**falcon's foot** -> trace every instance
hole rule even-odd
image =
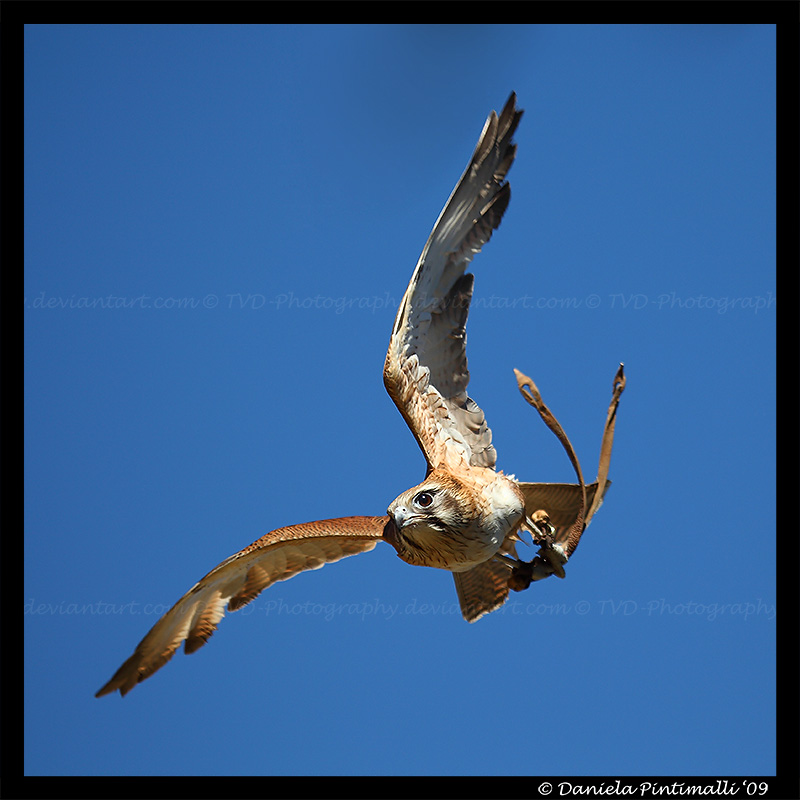
[[[546,511],[539,509],[530,517],[526,517],[525,523],[530,529],[534,543],[540,546],[539,556],[543,558],[552,569],[552,574],[556,574],[560,579],[565,577],[563,566],[568,560],[567,554],[562,545],[554,541],[555,529],[550,523],[550,518]]]
[[[530,562],[518,560],[513,567],[508,583],[509,588],[515,591],[522,591],[528,588],[532,582],[546,578],[554,574],[561,578],[565,577],[564,565],[568,559],[566,552],[562,545],[554,541],[553,535],[556,531],[550,523],[548,514],[543,510],[538,510],[530,517],[525,517],[525,524],[530,530],[534,544],[539,545],[539,554]]]

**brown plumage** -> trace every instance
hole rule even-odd
[[[97,698],[118,689],[123,696],[140,682],[151,675],[169,661],[183,641],[186,654],[193,653],[203,645],[213,633],[226,610],[235,611],[253,599],[265,588],[276,582],[288,579],[302,571],[316,569],[347,556],[372,550],[382,538],[388,518],[384,517],[355,517],[318,521],[277,529],[220,563],[186,593],[156,624],[114,675],[97,693]]]
[[[606,424],[597,483],[587,487],[568,439],[528,378],[518,373],[519,389],[563,443],[576,469],[579,484],[528,484],[495,470],[497,456],[483,411],[467,393],[466,325],[475,279],[464,270],[498,227],[511,197],[506,177],[517,151],[512,138],[522,115],[513,92],[499,116],[491,111],[470,162],[433,227],[399,307],[384,364],[384,383],[428,462],[424,481],[395,498],[385,516],[353,517],[305,523],[274,530],[218,565],[189,590],[156,624],[96,696],[118,691],[123,695],[164,665],[182,643],[187,654],[196,651],[211,637],[225,612],[240,609],[271,584],[348,556],[369,551],[382,540],[394,547],[399,557],[411,564],[451,570],[464,618],[471,622],[502,605],[511,589],[520,590],[550,574],[564,575],[563,566],[605,495],[616,408],[625,381],[620,368]],[[519,561],[514,547],[522,529],[530,532],[541,553],[532,562]]]

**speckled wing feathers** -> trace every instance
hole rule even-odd
[[[467,394],[468,377],[465,329],[474,278],[464,270],[499,225],[510,198],[510,186],[504,179],[514,159],[516,147],[511,140],[523,111],[517,110],[513,92],[498,119],[494,111],[489,115],[472,158],[439,217],[426,244],[398,310],[384,368],[384,383],[424,452],[430,468],[458,469],[468,466],[495,467],[496,454],[491,442],[491,433],[481,409]]]
[[[198,650],[213,633],[226,610],[234,611],[251,601],[267,586],[289,578],[303,571],[316,569],[347,556],[372,550],[382,538],[388,517],[351,517],[313,522],[278,529],[271,532],[218,565],[185,594],[156,624],[140,643],[133,654],[97,693],[98,697],[117,690],[123,695],[166,664],[183,642],[186,654]]]

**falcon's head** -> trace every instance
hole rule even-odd
[[[422,483],[406,491],[393,501],[388,509],[390,520],[384,535],[397,551],[400,558],[411,564],[436,567],[457,571],[465,570],[485,561],[497,551],[509,527],[518,523],[522,515],[522,504],[515,494],[511,499],[512,509],[507,509],[503,515],[504,524],[500,525],[493,503],[496,493],[490,485],[489,492],[465,482],[442,470],[433,470]]]

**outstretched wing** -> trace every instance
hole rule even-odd
[[[512,93],[499,117],[491,111],[470,162],[441,213],[426,244],[398,310],[384,366],[384,384],[421,447],[430,468],[457,469],[465,465],[495,467],[496,455],[482,409],[467,395],[468,376],[465,329],[473,285],[473,276],[464,270],[499,225],[510,199],[510,185],[503,181],[515,157],[516,146],[511,140],[523,112],[516,109],[516,95]]]
[[[234,611],[251,601],[265,588],[278,581],[283,581],[303,571],[316,569],[347,556],[372,550],[382,538],[388,517],[349,517],[307,523],[278,529],[269,533],[218,565],[185,594],[155,625],[140,643],[133,654],[97,693],[99,697],[117,690],[124,695],[167,663],[184,640],[184,650],[188,655],[200,648],[213,633],[226,610]]]

